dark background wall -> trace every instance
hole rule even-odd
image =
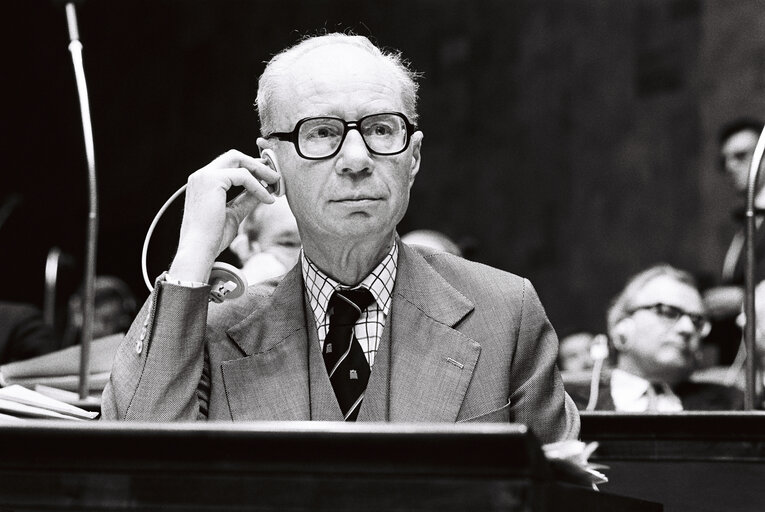
[[[455,0],[266,2],[198,1],[111,2],[90,0],[78,8],[92,108],[101,199],[97,272],[122,276],[142,299],[147,295],[140,276],[139,256],[145,231],[159,206],[192,172],[229,147],[256,154],[257,117],[251,107],[263,61],[306,33],[349,29],[401,50],[424,75],[421,90],[421,127],[424,132],[423,165],[414,188],[412,205],[399,230],[438,228],[466,246],[472,258],[531,278],[559,331],[578,326],[601,329],[605,305],[631,273],[662,260],[693,271],[710,283],[716,278],[733,226],[729,213],[736,199],[716,169],[715,133],[721,122],[739,115],[765,114],[765,4],[760,0],[702,2],[697,0],[468,2]],[[38,0],[5,5],[2,35],[3,110],[0,143],[0,201],[21,200],[0,229],[0,261],[5,277],[0,297],[42,304],[44,261],[49,247],[58,246],[82,263],[87,205],[84,151],[63,8]],[[150,274],[157,275],[170,263],[180,220],[180,202],[160,224],[150,254]]]

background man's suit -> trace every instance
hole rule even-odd
[[[52,328],[44,322],[42,312],[32,305],[0,301],[0,364],[23,360],[45,354],[59,348],[60,342],[56,337]]]
[[[683,410],[709,411],[722,410],[743,410],[743,393],[734,387],[708,382],[686,381],[672,387],[672,391],[677,395],[683,406]],[[611,373],[605,370],[600,377],[597,401],[594,410],[605,411],[612,411],[616,410],[611,391]],[[590,396],[590,380],[566,383],[566,389],[580,410],[585,410],[588,404]]]
[[[401,243],[391,309],[359,415],[358,421],[416,421],[439,422],[472,421],[515,421],[527,424],[544,443],[577,436],[580,422],[574,404],[564,391],[556,365],[557,339],[531,284],[518,276],[443,253],[423,255]],[[266,286],[250,287],[244,298],[211,307],[207,317],[209,287],[193,289],[161,284],[139,314],[118,352],[109,384],[104,393],[102,409],[104,419],[148,420],[193,420],[201,416],[214,420],[343,420],[322,359],[313,315],[307,308],[299,263],[273,289]]]

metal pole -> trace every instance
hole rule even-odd
[[[745,283],[744,310],[746,321],[744,332],[744,339],[746,355],[745,375],[746,379],[745,390],[745,410],[751,410],[755,408],[760,386],[757,382],[757,351],[755,335],[756,329],[755,296],[755,249],[754,245],[756,224],[754,202],[757,189],[756,185],[765,147],[765,127],[757,142],[749,171],[747,191],[745,219]]]
[[[85,400],[89,395],[89,380],[90,346],[92,338],[94,310],[94,291],[98,219],[97,198],[97,188],[93,136],[87,89],[82,58],[82,45],[79,38],[75,7],[73,2],[68,2],[65,7],[70,40],[69,49],[72,56],[80,106],[88,170],[89,198],[89,206],[87,228],[85,271],[83,286],[83,315],[80,366],[79,384],[78,389],[80,399]]]

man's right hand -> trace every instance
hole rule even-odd
[[[207,282],[214,259],[231,243],[237,234],[238,226],[259,202],[274,203],[274,197],[265,189],[260,180],[270,184],[278,181],[279,175],[259,158],[255,158],[231,149],[189,176],[178,249],[169,272],[173,278],[184,281]],[[226,203],[226,193],[232,186],[242,186],[246,190],[230,202]]]
[[[744,292],[743,288],[736,286],[719,286],[705,290],[703,297],[705,306],[710,317],[715,320],[737,315],[741,310],[744,296]]]

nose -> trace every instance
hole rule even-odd
[[[697,334],[697,330],[691,319],[691,317],[687,314],[683,314],[678,320],[674,328],[679,332],[691,335],[692,334]]]
[[[358,129],[354,128],[349,128],[338,154],[337,165],[337,172],[343,174],[349,173],[354,174],[368,172],[371,168],[371,155]]]

